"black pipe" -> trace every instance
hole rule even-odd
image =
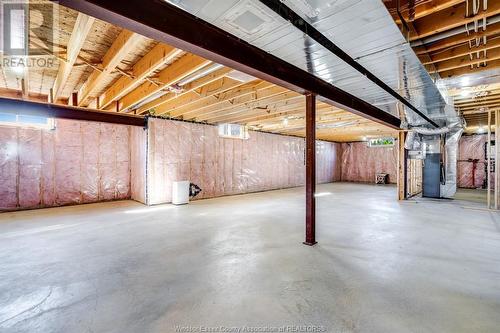
[[[276,13],[307,35],[323,46],[359,72],[392,96],[397,99],[437,129],[439,125],[429,118],[381,80],[357,62],[325,36],[291,9],[279,0],[259,0]]]

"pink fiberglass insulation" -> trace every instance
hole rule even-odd
[[[125,199],[130,197],[130,130],[128,126],[91,122],[57,119],[55,130],[0,126],[0,210],[11,210],[94,202],[105,200]]]
[[[303,185],[305,177],[304,154],[304,139],[300,138],[251,131],[249,140],[230,139],[218,137],[218,127],[207,125],[159,119],[149,119],[147,188],[149,205],[171,202],[172,182],[182,180],[188,180],[200,186],[203,190],[197,198],[207,198],[290,187]],[[340,167],[337,163],[340,144],[318,141],[317,178],[320,183],[329,182],[340,179]]]
[[[147,130],[140,127],[130,127],[130,134],[131,135],[130,142],[131,166],[130,168],[131,178],[131,199],[135,200],[142,203],[146,204],[146,162],[147,156],[146,152],[147,146]]]
[[[351,143],[342,143],[342,181],[363,182],[375,183],[375,175],[378,173],[385,173],[389,175],[389,183],[397,183],[397,147],[370,148],[366,142],[353,142]]]
[[[459,151],[457,173],[458,180],[457,181],[458,187],[465,188],[482,188],[486,183],[485,177],[486,179],[485,167],[486,163],[485,152],[485,145],[487,141],[487,135],[474,135],[470,136],[462,136],[459,145]]]

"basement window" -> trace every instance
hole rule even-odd
[[[21,127],[35,128],[44,129],[50,130],[55,128],[55,122],[53,118],[43,116],[25,115],[20,115],[12,113],[0,113],[0,125],[14,126]]]
[[[389,138],[379,138],[369,139],[368,143],[368,147],[373,147],[371,148],[380,147],[393,147],[395,144],[395,139],[391,137],[387,137]]]
[[[247,127],[237,124],[230,124],[226,123],[224,124],[220,124],[218,125],[219,135],[221,137],[227,138],[242,139],[248,139],[249,135]]]

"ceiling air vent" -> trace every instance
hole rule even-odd
[[[270,30],[270,25],[273,21],[272,17],[259,7],[250,1],[246,0],[240,2],[224,15],[223,20],[225,24],[230,26],[232,30],[236,29],[239,34],[250,36],[254,36],[257,34]]]
[[[246,10],[232,21],[232,23],[236,25],[241,29],[248,33],[248,34],[252,34],[257,31],[258,31],[261,26],[265,23],[265,20],[264,20],[251,11],[250,10]]]

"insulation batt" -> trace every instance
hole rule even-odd
[[[376,173],[387,173],[389,176],[389,183],[397,183],[397,168],[398,152],[396,147],[368,147],[366,142],[354,142],[350,143],[342,143],[342,181],[361,182],[367,182],[374,183]]]
[[[485,170],[486,161],[484,148],[487,141],[487,135],[474,135],[470,136],[462,136],[459,146],[458,168],[458,187],[465,188],[481,188],[485,182],[486,175]],[[477,159],[476,167],[474,175],[474,185],[473,182],[473,161],[468,161],[469,159],[473,160]]]
[[[218,134],[218,128],[215,126],[151,118],[149,122],[148,143],[147,195],[149,204],[171,203],[172,183],[179,180],[188,180],[200,186],[203,191],[195,198],[198,199],[299,186],[304,185],[305,175],[304,152],[305,143],[303,138],[292,137],[251,131],[249,140],[221,138]],[[340,179],[339,151],[341,144],[317,141],[317,178],[319,183],[330,182]],[[144,196],[141,192],[138,197]]]
[[[0,210],[11,210],[58,206],[130,198],[130,130],[129,126],[59,119],[54,130],[31,128],[0,126]]]

